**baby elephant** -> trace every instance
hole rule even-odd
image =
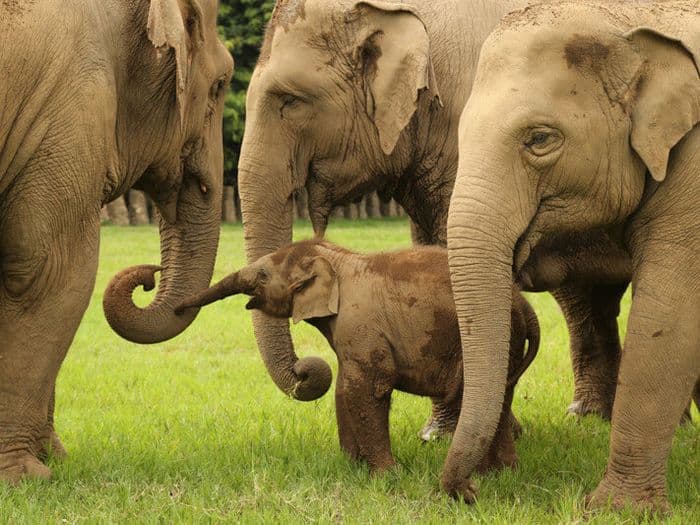
[[[391,393],[394,389],[430,398],[457,412],[461,404],[463,382],[460,338],[452,295],[446,250],[436,247],[421,247],[398,252],[367,255],[354,253],[324,241],[311,240],[291,244],[230,275],[209,289],[187,299],[175,311],[202,306],[240,292],[252,297],[245,308],[258,309],[274,317],[292,317],[295,323],[303,319],[319,329],[337,354],[339,366],[339,376],[336,383],[336,413],[341,447],[353,458],[365,460],[372,471],[389,468],[395,463],[391,451],[388,425]],[[479,470],[484,471],[514,465],[517,460],[513,440],[514,419],[510,410],[514,385],[536,354],[539,343],[539,326],[534,311],[521,295],[514,291],[513,298],[509,384],[496,437]]]

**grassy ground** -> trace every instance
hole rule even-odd
[[[312,403],[299,403],[283,396],[269,380],[256,350],[251,323],[242,298],[233,298],[204,309],[193,326],[180,337],[160,345],[141,347],[120,339],[108,328],[101,311],[102,292],[110,276],[127,265],[158,262],[158,240],[155,228],[107,228],[103,229],[100,267],[93,299],[59,377],[57,400],[57,427],[71,455],[63,464],[53,464],[54,478],[49,482],[26,483],[14,491],[0,486],[0,523],[113,522],[275,522],[422,523],[467,522],[502,523],[569,523],[587,520],[580,503],[584,494],[594,488],[605,467],[609,426],[591,417],[580,423],[563,415],[572,393],[566,330],[555,302],[546,294],[530,296],[542,324],[543,344],[538,358],[517,389],[514,409],[526,431],[518,444],[520,469],[480,478],[481,500],[473,507],[457,504],[438,491],[438,478],[449,443],[421,444],[416,435],[429,412],[428,401],[396,393],[391,417],[393,448],[401,467],[382,477],[370,477],[365,469],[344,458],[338,446],[332,394]],[[697,422],[677,432],[668,470],[674,523],[700,523],[700,430]],[[329,238],[348,247],[368,251],[408,245],[408,226],[403,220],[385,222],[338,222],[329,229]],[[227,225],[223,231],[215,279],[243,264],[241,228]],[[321,355],[335,367],[336,359],[319,334],[303,324],[292,329],[300,355]],[[628,518],[602,514],[593,521],[606,524]],[[310,236],[308,223],[296,227],[298,239]]]

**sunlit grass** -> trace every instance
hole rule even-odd
[[[233,298],[204,309],[193,326],[178,338],[159,345],[139,346],[123,341],[108,328],[101,311],[102,292],[111,275],[127,265],[159,262],[157,229],[105,227],[103,231],[99,273],[93,299],[59,377],[57,400],[57,426],[71,456],[62,464],[53,464],[53,481],[27,483],[13,490],[0,486],[0,523],[113,522],[266,522],[433,523],[456,522],[513,523],[565,523],[586,521],[580,500],[601,478],[607,458],[608,425],[592,417],[580,422],[564,416],[573,391],[566,330],[556,304],[546,293],[529,297],[539,314],[543,337],[541,352],[517,389],[514,409],[526,432],[518,443],[520,469],[478,479],[481,495],[478,505],[470,507],[452,501],[438,490],[439,473],[449,444],[445,441],[423,445],[416,436],[430,409],[427,400],[396,393],[391,418],[393,449],[401,467],[385,476],[370,477],[366,469],[343,457],[337,442],[333,397],[330,393],[314,403],[299,403],[283,396],[269,379],[257,351],[244,298]],[[678,431],[668,470],[674,523],[700,523],[700,434],[697,422]],[[333,223],[328,238],[350,248],[366,251],[408,246],[409,234],[406,220]],[[223,229],[215,280],[240,266],[244,259],[241,227],[228,225]],[[299,355],[321,355],[336,369],[336,360],[322,336],[303,323],[292,328]],[[620,522],[620,516],[602,514],[593,518],[596,523]],[[312,235],[308,223],[297,224],[297,239]]]

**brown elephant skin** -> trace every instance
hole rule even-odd
[[[388,418],[392,391],[397,390],[431,398],[436,402],[458,413],[462,400],[462,368],[458,327],[451,293],[446,250],[438,247],[423,247],[397,252],[366,255],[354,253],[324,241],[312,240],[292,244],[264,257],[224,279],[212,287],[185,300],[176,311],[183,312],[238,293],[251,295],[247,308],[260,310],[273,317],[304,320],[316,327],[326,338],[338,356],[339,374],[336,384],[336,413],[341,447],[353,458],[366,461],[372,471],[394,466],[389,437]],[[539,326],[535,313],[519,292],[513,291],[508,393],[502,405],[499,430],[478,470],[483,472],[517,464],[513,432],[514,418],[510,410],[515,384],[537,353],[539,342]]]

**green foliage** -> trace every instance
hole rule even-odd
[[[235,59],[235,72],[230,91],[227,95],[224,116],[225,178],[227,184],[233,184],[236,178],[236,171],[245,121],[245,95],[263,38],[265,27],[274,6],[274,0],[221,0],[219,12],[219,32],[226,46]]]
[[[101,305],[103,292],[110,278],[123,267],[160,259],[156,226],[102,228],[99,270],[94,295],[57,381],[56,424],[70,455],[61,465],[52,461],[54,480],[47,482],[28,482],[13,490],[0,483],[0,524],[75,523],[272,523],[277,524],[342,523],[403,524],[482,523],[486,524],[637,523],[630,515],[586,514],[582,505],[583,494],[593,489],[605,470],[610,426],[594,417],[579,422],[563,414],[573,391],[565,321],[549,294],[534,294],[529,297],[539,316],[543,334],[541,351],[515,391],[514,410],[525,431],[518,443],[519,469],[476,478],[480,491],[479,505],[467,506],[451,500],[439,490],[439,475],[449,443],[445,440],[423,445],[416,435],[429,412],[429,400],[395,392],[391,412],[392,447],[400,466],[388,474],[373,476],[343,455],[338,444],[333,391],[316,401],[303,404],[282,394],[271,381],[257,350],[245,297],[232,297],[203,308],[193,325],[179,337],[158,345],[140,346],[121,339],[106,324]],[[669,463],[669,492],[675,514],[665,523],[682,524],[700,523],[700,428],[694,408],[695,423],[677,430]],[[351,249],[370,251],[410,246],[409,225],[404,218],[375,221],[332,221],[328,238]],[[244,264],[243,233],[240,225],[223,226],[214,282]],[[336,359],[322,335],[308,324],[300,323],[291,329],[299,355],[319,355],[336,369]],[[295,239],[312,237],[309,221],[295,224]],[[154,295],[138,290],[135,294],[141,306]],[[626,296],[620,318],[625,326],[630,300]]]

